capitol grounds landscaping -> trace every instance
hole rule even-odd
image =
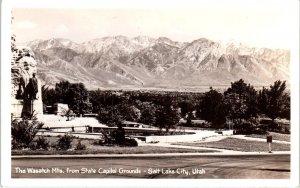
[[[54,147],[50,147],[56,144],[59,137],[43,137],[48,141],[50,146],[48,150],[40,149],[35,150],[27,149],[17,149],[19,150],[13,149],[12,151],[12,155],[70,155],[75,154],[73,155],[84,154],[143,154],[166,153],[200,153],[219,152],[217,151],[201,149],[189,149],[168,147],[156,146],[153,143],[153,146],[148,146],[150,145],[145,146],[129,147],[113,145],[115,146],[103,146],[94,144],[96,140],[92,139],[82,139],[74,138],[71,144],[73,146],[67,150],[58,150]],[[77,150],[75,148],[79,140],[81,140],[81,145],[85,145],[85,149]]]
[[[48,136],[44,137],[49,144],[48,149],[38,149],[34,150],[30,149],[12,149],[12,155],[65,155],[92,154],[145,154],[168,153],[205,153],[220,152],[216,150],[219,149],[223,149],[236,151],[249,152],[263,152],[268,151],[268,144],[262,140],[258,141],[254,140],[247,140],[247,138],[265,138],[265,135],[248,135],[243,139],[235,138],[235,136],[228,136],[216,141],[208,141],[186,142],[180,142],[171,144],[174,147],[160,146],[154,143],[153,145],[143,145],[135,147],[130,147],[114,145],[108,146],[99,145],[95,144],[96,140],[94,139],[85,139],[73,138],[70,149],[64,150],[58,150],[54,147],[60,137]],[[272,151],[290,151],[290,143],[276,143],[276,140],[280,141],[284,141],[288,142],[290,139],[290,135],[271,132],[270,135],[272,135],[275,142],[272,143]],[[202,147],[198,149],[179,148],[175,148],[176,145],[185,146]],[[80,139],[80,144],[85,147],[80,149],[76,148]],[[206,150],[202,148],[217,148],[214,150]]]

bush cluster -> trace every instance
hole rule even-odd
[[[138,145],[138,143],[135,139],[131,138],[125,138],[125,140],[123,144],[123,146],[133,147],[137,147]]]
[[[72,145],[71,144],[73,140],[73,137],[67,134],[65,134],[65,135],[59,138],[57,142],[56,148],[59,150],[66,150],[70,149]]]
[[[85,150],[86,149],[86,145],[82,144],[80,139],[79,141],[78,139],[78,142],[75,148],[75,150]]]
[[[43,124],[43,123],[33,120],[22,120],[12,119],[11,124],[11,129],[12,145],[12,149],[18,149],[34,147],[35,143],[34,144],[34,139],[39,129],[42,128]]]
[[[49,142],[50,141],[48,141],[42,136],[43,137],[38,137],[37,141],[36,139],[36,143],[37,145],[36,144],[37,149],[41,149],[48,150],[50,145]]]

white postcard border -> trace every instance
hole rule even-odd
[[[84,186],[93,187],[124,187],[178,187],[182,186],[189,187],[238,187],[242,186],[253,187],[261,186],[276,187],[294,187],[299,186],[299,17],[298,13],[299,2],[295,0],[288,0],[284,1],[276,0],[248,0],[244,1],[232,0],[205,0],[201,1],[185,0],[162,1],[130,0],[95,1],[43,0],[36,1],[34,0],[15,0],[11,1],[7,0],[2,2],[1,29],[1,124],[1,182],[2,186],[17,187],[40,187],[44,186],[49,187],[56,186],[71,187],[80,187]],[[88,8],[92,7],[111,8],[178,8],[208,6],[206,7],[218,6],[226,8],[232,6],[248,6],[256,6],[268,8],[270,6],[289,6],[291,9],[291,20],[290,24],[294,24],[295,36],[290,36],[292,49],[291,54],[291,107],[292,121],[291,135],[292,139],[291,150],[291,176],[290,180],[236,180],[209,179],[187,180],[176,179],[162,180],[136,179],[132,180],[126,179],[12,179],[11,175],[10,120],[10,42],[11,31],[10,28],[11,23],[11,8],[33,8]]]

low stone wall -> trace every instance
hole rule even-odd
[[[92,139],[99,139],[103,136],[102,135],[101,133],[83,133],[67,132],[53,132],[43,131],[42,133],[42,131],[37,133],[38,136],[65,136],[63,135],[68,134],[79,138]]]

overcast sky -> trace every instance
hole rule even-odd
[[[17,42],[20,43],[37,39],[62,38],[66,38],[78,43],[101,37],[121,35],[132,37],[143,35],[154,37],[166,36],[173,40],[184,41],[188,42],[202,37],[219,41],[232,41],[241,42],[252,46],[278,48],[288,48],[294,32],[291,28],[289,13],[288,8],[280,8],[227,8],[223,9],[219,8],[171,9],[93,9],[13,9],[12,13],[14,18],[12,26],[12,29],[17,38]]]

